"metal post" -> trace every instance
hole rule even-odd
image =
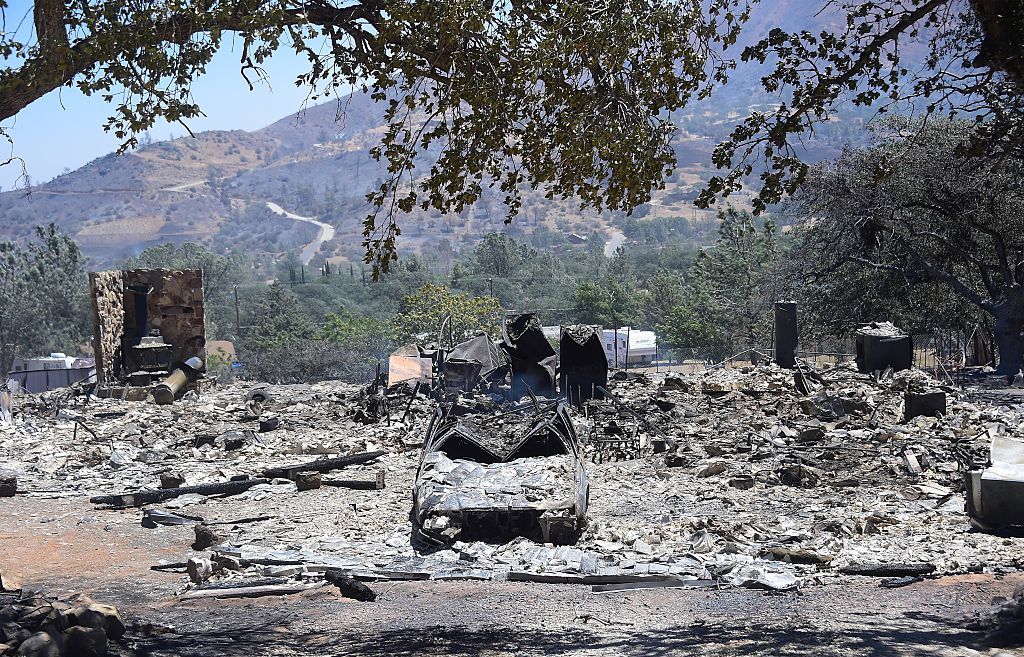
[[[775,304],[774,341],[774,359],[779,366],[789,369],[795,368],[798,342],[797,307],[796,302],[780,301]]]
[[[236,337],[240,337],[240,306],[239,302],[238,289],[237,284],[233,289],[235,307],[236,323]]]
[[[629,356],[630,342],[631,327],[627,327],[626,353],[625,356],[625,368],[628,372],[629,361],[628,360]]]

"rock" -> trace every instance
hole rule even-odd
[[[63,635],[66,657],[105,657],[107,650],[107,636],[103,629],[92,627],[73,626],[65,631]]]
[[[40,631],[44,625],[51,621],[51,615],[54,611],[53,607],[44,601],[39,604],[31,604],[26,612],[22,614],[18,620],[18,624],[32,631]]]
[[[89,606],[81,605],[74,608],[69,615],[69,619],[77,626],[94,628],[103,630],[108,638],[115,640],[120,638],[124,635],[125,627],[122,617],[114,606],[92,602]]]
[[[0,591],[9,592],[19,592],[22,588],[22,578],[7,568],[4,568],[0,570]]]
[[[223,542],[224,537],[205,524],[201,523],[194,526],[195,540],[191,546],[193,550],[201,551]]]
[[[0,623],[0,639],[9,645],[17,647],[33,633],[12,622]]]
[[[20,645],[16,654],[20,657],[61,657],[62,652],[59,644],[57,640],[49,634],[45,632],[38,632],[25,639]]]
[[[714,462],[705,466],[696,472],[696,476],[699,478],[705,478],[718,475],[724,473],[728,468],[724,462]]]
[[[183,475],[175,471],[160,473],[160,487],[163,489],[171,489],[178,488],[185,483],[185,479]]]
[[[115,640],[119,639],[124,635],[126,628],[123,620],[117,608],[111,605],[95,603],[88,608],[91,612],[99,614],[103,620],[103,628],[108,638]]]

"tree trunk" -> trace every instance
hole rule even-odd
[[[998,354],[998,365],[997,372],[1009,375],[1015,374],[1024,368],[1024,292],[1012,296],[994,309],[993,314],[995,319],[993,332]]]

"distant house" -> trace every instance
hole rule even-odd
[[[70,386],[75,383],[88,379],[95,379],[95,360],[91,358],[81,358],[71,357],[61,353],[52,353],[48,356],[26,359],[18,358],[14,360],[12,368],[7,377],[8,382],[14,381],[14,387],[26,392],[37,393]]]
[[[225,340],[207,340],[206,345],[207,358],[215,357],[227,364],[234,363],[237,359],[236,350],[234,345],[231,341]]]
[[[635,330],[628,327],[624,327],[617,329],[603,329],[603,344],[608,361],[610,367],[639,366],[645,366],[653,363],[657,355],[657,337],[654,331]]]
[[[579,245],[581,244],[585,244],[589,241],[586,237],[576,233],[571,233],[567,235],[567,239],[571,244],[575,244]]]

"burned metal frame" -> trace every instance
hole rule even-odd
[[[443,544],[457,536],[464,540],[505,540],[518,536],[560,544],[575,543],[584,525],[589,495],[589,486],[579,441],[564,402],[531,401],[494,414],[454,415],[452,403],[438,406],[427,429],[427,434],[414,488],[413,517],[419,536],[429,542]],[[510,482],[492,498],[480,491],[472,496],[449,481],[437,481],[430,465],[442,455],[449,460],[483,467],[514,463],[529,465],[535,458],[564,457],[573,475],[573,489],[554,503],[535,503],[513,490],[516,482]],[[458,529],[447,536],[426,526],[432,517]],[[439,489],[442,503],[432,504],[426,499]]]

